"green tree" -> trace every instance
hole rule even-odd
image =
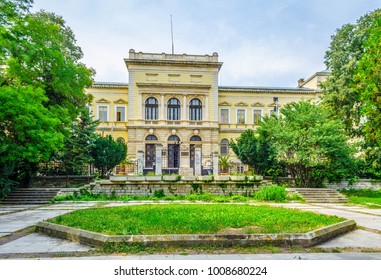
[[[92,162],[93,162],[92,151],[95,146],[95,141],[97,138],[96,129],[99,123],[98,121],[93,120],[92,116],[87,109],[80,113],[80,115],[72,124],[70,135],[65,142],[63,153],[59,158],[63,163],[66,174],[83,174],[84,171],[83,168]]]
[[[13,108],[19,108],[19,115],[10,113],[8,107],[14,106],[10,100],[0,103],[0,111],[9,113],[3,120],[2,141],[4,146],[0,150],[2,154],[2,161],[0,160],[0,169],[8,174],[10,169],[6,166],[13,165],[11,178],[16,178],[22,186],[28,183],[31,176],[36,172],[39,161],[46,160],[54,153],[61,149],[64,138],[70,136],[71,126],[89,101],[89,96],[85,93],[84,88],[91,85],[93,70],[88,68],[80,62],[83,54],[77,44],[73,33],[62,18],[52,13],[41,12],[33,13],[29,12],[34,1],[28,0],[0,0],[0,87],[3,94],[19,92],[20,105]],[[29,112],[31,117],[41,121],[36,121],[34,126],[29,123],[22,125],[16,123],[24,120],[18,116],[24,116],[26,120],[30,120],[23,112]],[[20,140],[20,135],[28,135],[28,145]],[[51,121],[49,129],[44,125]],[[46,132],[51,132],[51,136],[47,136]],[[42,134],[41,141],[37,140]],[[13,143],[14,149],[9,147]],[[31,112],[35,109],[39,112]],[[53,133],[50,128],[54,128]]]
[[[89,100],[83,88],[91,85],[94,72],[79,61],[83,55],[82,51],[76,44],[76,40],[72,31],[61,17],[54,14],[41,11],[36,13],[28,13],[8,28],[4,41],[5,45],[5,63],[7,67],[3,69],[3,76],[8,84],[25,84],[44,89],[45,93],[48,98],[45,102],[44,105],[57,113],[63,122],[69,122],[77,117],[80,111],[85,107]]]
[[[265,118],[258,128],[259,135],[264,131],[269,135],[270,143],[277,161],[284,164],[294,180],[297,187],[319,187],[323,185],[324,180],[334,181],[335,180],[340,180],[351,174],[352,161],[352,150],[348,143],[348,138],[345,136],[344,129],[340,122],[329,118],[329,113],[320,106],[315,105],[308,101],[303,101],[296,103],[291,103],[285,106],[281,110],[281,116],[273,116]]]
[[[31,169],[25,166],[37,165],[40,161],[49,159],[51,154],[58,151],[63,146],[64,135],[59,132],[61,124],[60,120],[51,112],[41,104],[48,99],[41,90],[36,90],[31,87],[18,87],[9,86],[5,87],[0,87],[0,170],[0,177],[4,180],[2,188],[4,192],[9,191],[9,180],[24,182],[25,178],[26,172]]]
[[[362,136],[362,130],[361,121],[363,114],[362,108],[363,104],[361,96],[361,91],[356,85],[354,78],[357,66],[359,62],[362,58],[366,49],[364,43],[369,35],[371,27],[375,21],[381,17],[381,8],[361,17],[355,24],[347,24],[337,30],[325,55],[325,63],[328,69],[332,70],[332,75],[322,84],[323,92],[322,98],[324,106],[328,109],[333,117],[336,117],[344,123],[346,131],[352,136]]]
[[[360,95],[360,101],[362,105],[363,123],[363,133],[365,161],[364,168],[362,176],[380,178],[381,176],[381,153],[380,149],[381,145],[381,18],[378,18],[369,29],[367,38],[363,44],[364,48],[364,53],[359,61],[355,70],[354,83]]]
[[[247,129],[235,140],[231,139],[229,144],[233,151],[236,155],[241,161],[243,163],[249,165],[253,169],[256,174],[260,174],[267,175],[270,168],[274,164],[273,159],[270,153],[270,148],[267,143],[267,139],[264,133],[261,135],[256,135],[252,129]]]
[[[113,140],[112,136],[102,137],[99,134],[96,140],[95,139],[94,147],[92,152],[92,156],[94,160],[94,166],[101,172],[101,177],[105,177],[114,167],[125,160],[127,155],[127,147],[125,143],[118,141]]]

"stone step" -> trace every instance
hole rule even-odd
[[[35,204],[37,205],[50,203],[51,201],[57,194],[60,189],[54,188],[29,188],[27,189],[18,189],[10,193],[4,200],[0,201],[0,204],[6,205],[10,205]]]
[[[341,194],[336,190],[332,189],[308,189],[304,188],[298,189],[296,188],[291,190],[299,194],[306,202],[311,203],[344,203],[348,202],[347,198]]]

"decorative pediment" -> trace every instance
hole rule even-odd
[[[258,102],[254,103],[250,106],[255,107],[262,107],[266,106],[262,103]]]
[[[272,107],[276,106],[276,103],[274,102],[270,104],[268,104],[268,107]]]
[[[217,104],[220,106],[231,106],[231,104],[225,101],[224,102]]]
[[[238,102],[240,103],[235,104],[235,106],[241,106],[239,107],[248,106],[248,104],[243,102]]]
[[[119,104],[126,104],[129,102],[121,98],[119,99],[114,101],[114,103]]]
[[[97,99],[96,103],[110,103],[110,101],[104,98],[102,98],[98,100]]]

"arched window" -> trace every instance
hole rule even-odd
[[[202,103],[199,99],[195,98],[190,101],[189,114],[189,116],[190,120],[202,120]]]
[[[145,119],[148,120],[157,120],[158,118],[158,102],[156,98],[152,97],[151,97],[147,99],[145,103]]]
[[[229,141],[226,139],[222,139],[220,143],[220,155],[227,156],[225,155],[229,155]]]
[[[169,137],[168,140],[169,141],[180,142],[180,138],[178,137],[179,136],[173,135]]]
[[[172,98],[168,101],[167,106],[167,119],[170,120],[180,120],[180,103],[178,99],[176,98]]]
[[[190,142],[198,141],[202,141],[200,137],[198,136],[193,136],[190,138]]]
[[[157,141],[158,140],[156,136],[154,135],[148,135],[145,140],[148,141]]]

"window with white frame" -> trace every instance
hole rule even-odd
[[[167,119],[170,120],[180,120],[180,103],[178,99],[176,98],[172,98],[168,101],[167,106]]]
[[[237,123],[240,124],[245,124],[246,122],[246,110],[244,109],[237,109]]]
[[[98,105],[98,117],[99,121],[104,121],[102,122],[108,121],[108,108],[109,107],[105,106],[100,105],[99,107]]]
[[[254,109],[253,112],[253,123],[254,125],[258,125],[258,124],[262,117],[262,110],[260,109]]]
[[[125,122],[126,116],[125,118],[126,112],[126,107],[124,106],[117,106],[116,109],[116,121],[119,122]]]
[[[145,103],[145,119],[148,120],[157,120],[158,118],[158,102],[156,98],[152,97],[151,97],[147,99]]]
[[[189,110],[189,116],[190,120],[202,120],[202,104],[200,100],[196,98],[195,98],[190,101]]]
[[[220,109],[220,123],[223,124],[228,124],[229,122],[229,109]]]
[[[220,143],[220,155],[223,156],[229,155],[229,141],[226,139],[222,139]]]

